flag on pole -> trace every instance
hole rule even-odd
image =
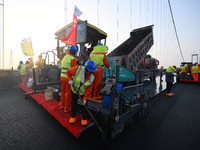
[[[22,40],[21,45],[22,50],[25,56],[34,56],[32,47],[31,38],[26,38]]]
[[[77,16],[80,16],[82,13],[78,8],[76,5],[75,8],[73,16],[73,22],[71,28],[71,30],[67,37],[60,42],[66,43],[72,45],[76,45],[77,30],[78,23],[77,20]]]
[[[75,6],[74,15],[75,13],[78,17],[83,14],[82,13],[78,8],[79,7]]]

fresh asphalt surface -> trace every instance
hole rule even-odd
[[[93,150],[103,149],[122,150],[200,150],[200,84],[178,83],[174,85],[172,91],[176,94],[172,97],[165,96],[165,92],[162,92],[151,100],[151,105],[152,103],[151,114],[148,122],[148,126],[145,126],[146,118],[144,117],[132,124],[120,135],[115,140],[108,142],[107,146],[103,148],[103,145],[95,129],[91,129],[83,134],[79,139],[75,137],[54,118],[41,106],[34,100],[30,98],[25,100],[23,93],[23,90],[18,87],[6,89],[0,89],[0,150],[34,150],[39,149],[46,150],[84,150],[82,149]]]

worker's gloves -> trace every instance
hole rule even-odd
[[[72,87],[73,83],[73,80],[69,80],[68,84],[69,83]]]
[[[84,99],[82,102],[82,105],[85,105],[86,103],[86,101]]]

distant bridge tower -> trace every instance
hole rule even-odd
[[[10,50],[10,60],[9,69],[12,69],[13,65],[12,50]]]
[[[192,54],[191,61],[193,63],[197,62],[198,64],[198,54]],[[196,55],[196,61],[192,59],[194,58],[192,57],[195,57]]]

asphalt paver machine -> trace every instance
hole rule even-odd
[[[115,61],[108,57],[110,63],[112,68],[111,73],[105,66],[105,74],[100,92],[103,96],[103,100],[94,100],[91,98],[88,99],[87,108],[91,113],[93,117],[89,116],[90,122],[84,129],[80,131],[80,134],[85,131],[89,128],[93,126],[97,126],[99,130],[105,139],[108,137],[113,139],[126,128],[126,126],[133,122],[138,118],[144,116],[149,116],[150,106],[150,100],[149,91],[145,91],[143,83],[126,86],[126,81],[120,82],[121,77],[116,74],[120,74],[122,76],[127,76],[130,71],[129,68],[125,67],[125,66],[118,68]],[[79,65],[83,65],[87,61],[88,57],[94,46],[99,42],[100,42],[106,45],[106,41],[107,35],[104,31],[92,25],[85,21],[78,20],[77,40],[77,44],[80,49],[77,58]],[[60,67],[56,64],[47,64],[48,56],[49,52],[45,54],[46,68],[42,71],[43,81],[38,83],[34,82],[35,94],[38,87],[43,86],[45,87],[54,85],[59,85],[60,79],[59,72],[60,74]],[[142,57],[138,54],[131,57],[126,61],[133,60],[129,63],[135,63],[139,64],[139,60],[140,62],[146,54],[146,53],[153,44],[152,39],[152,32],[151,27],[146,27],[148,28],[138,29],[138,35],[143,34],[142,30],[148,29],[148,37],[144,36],[140,38],[144,43],[141,47],[142,53]],[[65,49],[64,47],[60,47],[60,41],[64,39],[69,33],[71,28],[72,23],[62,28],[55,33],[57,41],[57,47],[55,51],[50,52],[60,60],[63,58]],[[132,81],[134,81],[136,77],[132,77]],[[128,70],[126,72],[121,69]],[[131,40],[137,40],[136,38]],[[133,61],[135,57],[136,61]],[[57,87],[60,91],[59,86]],[[126,45],[127,43],[122,44]],[[128,65],[131,67],[131,64]],[[87,48],[84,47],[87,46]],[[139,50],[136,51],[139,52]]]

